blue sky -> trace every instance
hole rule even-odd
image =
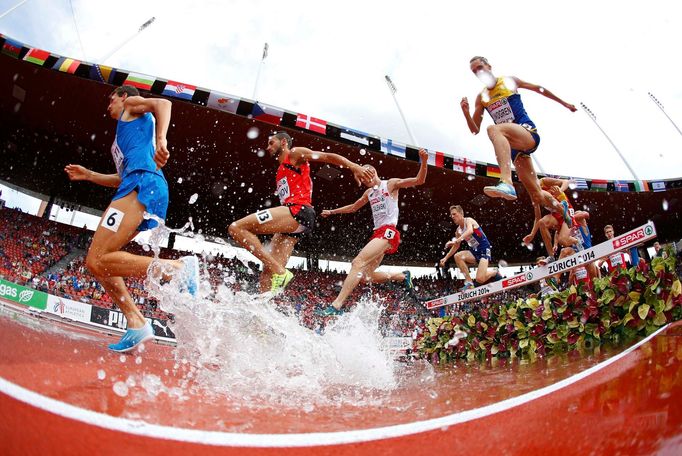
[[[514,5],[508,2],[462,2],[348,1],[335,3],[310,1],[195,1],[189,9],[184,1],[120,1],[106,9],[101,2],[73,0],[59,0],[30,0],[0,20],[0,32],[41,48],[97,63],[133,35],[141,24],[153,16],[157,20],[108,59],[106,64],[215,89],[251,98],[265,41],[271,49],[259,77],[258,100],[403,142],[410,141],[383,77],[389,73],[398,88],[398,99],[419,145],[476,160],[494,162],[493,150],[485,133],[471,136],[458,106],[463,95],[472,102],[481,84],[469,70],[468,61],[472,55],[487,55],[497,75],[513,75],[544,86],[574,105],[584,102],[596,115],[599,123],[642,179],[682,177],[682,137],[646,94],[651,91],[664,105],[667,115],[682,126],[682,86],[675,82],[682,69],[675,45],[680,42],[676,23],[682,10],[678,2],[577,1],[559,8],[546,2],[528,1]],[[543,137],[536,158],[546,172],[574,176],[615,179],[633,178],[612,147],[583,111],[572,113],[538,94],[521,92],[527,109]],[[2,13],[20,1],[0,0]]]

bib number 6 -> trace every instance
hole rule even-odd
[[[117,232],[123,219],[125,215],[122,211],[110,207],[105,214],[102,219],[101,226],[113,232]]]

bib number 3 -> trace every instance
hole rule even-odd
[[[123,212],[117,209],[110,207],[105,214],[102,219],[101,226],[113,232],[117,232],[123,219],[125,215]]]
[[[259,224],[263,224],[268,222],[272,220],[273,218],[271,213],[270,210],[264,210],[256,212],[256,216],[259,223]]]

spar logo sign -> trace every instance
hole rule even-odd
[[[437,307],[439,307],[445,305],[447,299],[443,298],[439,298],[428,302],[427,304],[427,308],[430,309]]]
[[[618,238],[612,240],[613,247],[616,249],[620,249],[636,243],[642,239],[653,234],[653,229],[650,224],[635,231],[622,236]]]
[[[507,279],[502,282],[502,287],[505,288],[520,284],[530,280],[532,280],[533,275],[530,271],[525,275],[520,275]]]

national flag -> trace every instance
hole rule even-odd
[[[615,190],[618,192],[627,192],[629,191],[629,187],[627,182],[623,181],[616,181],[614,182]]]
[[[574,185],[570,187],[580,190],[586,190],[588,189],[588,185],[586,179],[582,178],[572,178],[571,180]]]
[[[196,86],[191,85],[169,80],[166,85],[162,93],[162,95],[188,100],[191,100],[193,96],[196,89]]]
[[[608,182],[605,180],[592,180],[590,189],[593,191],[606,191],[607,189]]]
[[[42,66],[50,54],[49,52],[35,48],[31,48],[28,52],[24,57],[23,60]]]
[[[53,66],[52,69],[57,70],[61,72],[66,72],[72,74],[74,74],[77,68],[80,66],[81,62],[77,60],[65,57],[60,57],[57,61]]]
[[[1,51],[3,55],[4,54],[14,58],[18,58],[20,53],[23,46],[21,43],[10,39],[11,38],[5,38],[5,42]]]
[[[652,181],[651,184],[651,189],[655,192],[665,191],[666,190],[664,181]]]
[[[369,138],[369,134],[359,131],[344,127],[339,134],[340,137],[354,142],[365,146],[369,146],[370,142]]]
[[[486,175],[489,177],[500,178],[501,174],[500,169],[498,166],[490,165],[487,166],[487,171]]]
[[[111,83],[116,73],[116,69],[105,65],[93,64],[90,68],[89,75],[90,79],[106,83]]]
[[[443,152],[437,151],[428,151],[428,164],[434,166],[441,168],[445,167],[444,166],[444,159],[445,155]]]
[[[476,162],[460,157],[455,157],[453,161],[453,170],[461,172],[468,174],[475,175],[476,173]],[[499,174],[499,167],[498,172]]]
[[[214,108],[223,111],[232,113],[236,113],[241,99],[237,97],[225,94],[218,92],[211,92],[209,95],[208,101],[207,103],[208,107]]]
[[[283,110],[274,107],[259,103],[255,103],[253,107],[251,115],[253,119],[257,119],[264,122],[276,125],[280,125],[281,120],[283,115]]]
[[[634,181],[635,189],[638,192],[646,192],[650,191],[650,189],[647,181]]]
[[[144,90],[150,90],[155,80],[155,77],[141,74],[133,73],[129,73],[123,85],[128,85]]]
[[[381,140],[381,150],[384,154],[402,157],[405,158],[406,149],[405,145],[400,144],[393,142],[391,139]]]
[[[322,134],[326,134],[326,129],[327,121],[304,114],[298,113],[295,126],[302,128]]]

